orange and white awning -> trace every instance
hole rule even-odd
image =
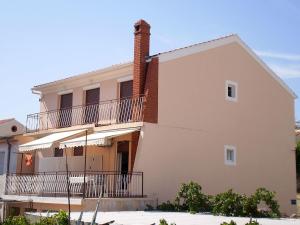
[[[104,131],[91,134],[68,140],[61,142],[59,147],[62,148],[68,148],[82,146],[88,145],[89,146],[91,145],[106,146],[111,144],[110,140],[115,137],[116,137],[124,135],[137,131],[139,129],[133,128],[129,128],[131,129],[124,129],[116,130]]]
[[[19,150],[20,152],[24,152],[43,149],[49,148],[55,143],[60,142],[58,141],[63,141],[67,138],[71,138],[75,136],[85,132],[87,130],[73,130],[75,131],[70,131],[54,133],[27,143],[19,146]]]

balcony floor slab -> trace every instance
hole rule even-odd
[[[68,204],[68,198],[64,197],[45,197],[33,196],[15,195],[2,195],[2,199],[4,200],[8,200],[24,202],[45,203],[43,204]],[[70,201],[71,205],[82,205],[82,198],[70,198]]]

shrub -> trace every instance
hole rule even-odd
[[[60,212],[50,217],[42,217],[39,222],[37,222],[33,225],[68,225],[68,216],[66,212],[62,211],[60,211]]]
[[[68,225],[68,214],[64,211],[58,211],[60,212],[55,215],[54,216],[55,219],[59,225]]]
[[[167,221],[165,219],[161,219],[159,225],[168,225]],[[177,225],[175,223],[171,223],[170,225]]]
[[[235,223],[232,219],[229,223],[225,222],[224,222],[219,225],[237,225],[236,222]]]
[[[163,211],[168,211],[172,212],[177,210],[174,208],[176,208],[174,204],[169,201],[165,202],[164,202],[156,207],[158,208],[156,209]]]
[[[190,183],[184,183],[181,185],[174,202],[168,201],[159,205],[158,205],[157,209],[163,211],[189,211],[190,213],[205,212],[211,212],[215,215],[234,216],[264,217],[269,217],[273,218],[280,217],[279,205],[275,199],[275,192],[271,192],[264,188],[258,188],[254,194],[249,197],[245,195],[241,195],[237,193],[234,193],[232,189],[226,192],[213,196],[206,195],[201,192],[202,189],[200,185],[196,183],[191,181]],[[265,203],[268,208],[266,209],[259,209],[259,203]],[[149,208],[150,211],[154,208]]]
[[[152,205],[148,204],[146,204],[146,208],[145,211],[153,211],[154,209],[154,207]]]
[[[15,217],[10,217],[6,219],[3,223],[3,225],[30,225],[26,218],[23,216],[13,216]]]
[[[275,199],[275,192],[268,191],[267,189],[263,188],[258,188],[255,193],[248,198],[247,199],[244,204],[244,209],[245,213],[247,216],[260,217],[268,217],[275,218],[280,217],[279,205],[277,201]],[[269,209],[263,210],[258,208],[260,203],[263,203],[261,202],[265,203],[268,208]]]
[[[257,221],[253,221],[252,218],[251,218],[249,222],[244,225],[260,225]]]
[[[41,220],[37,222],[33,225],[54,225],[58,224],[61,225],[58,223],[57,222],[54,217],[43,217],[40,219]]]
[[[202,188],[199,184],[192,181],[189,184],[183,183],[180,188],[175,200],[175,206],[178,211],[188,211],[191,213],[196,213],[202,211],[209,211],[208,209],[210,205],[209,202],[209,197],[205,195],[201,192]]]
[[[213,207],[212,211],[214,215],[236,216],[242,216],[244,215],[243,206],[246,196],[235,193],[234,193],[231,188],[229,191],[216,195],[214,199]]]

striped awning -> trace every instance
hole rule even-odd
[[[19,150],[20,152],[24,152],[36,150],[49,148],[55,143],[60,142],[58,141],[63,141],[67,138],[72,138],[76,135],[78,135],[85,132],[84,128],[83,130],[78,130],[62,132],[54,133],[27,143],[19,146]]]
[[[88,145],[89,146],[94,145],[103,146],[107,146],[111,144],[111,139],[115,137],[121,136],[127,134],[137,131],[139,129],[133,128],[135,129],[130,128],[132,129],[123,129],[106,131],[98,132],[84,136],[68,140],[61,142],[59,147],[62,148],[68,148]]]

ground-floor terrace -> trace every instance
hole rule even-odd
[[[3,197],[7,207],[6,212],[12,215],[22,213],[29,210],[34,211],[41,211],[51,210],[56,211],[60,209],[68,210],[68,195],[70,199],[71,208],[76,211],[81,210],[95,210],[97,198],[102,197],[101,206],[103,210],[130,210],[145,209],[150,200],[145,197],[144,190],[144,175],[142,171],[133,171],[133,167],[139,134],[139,127],[133,128],[123,128],[111,130],[99,131],[82,130],[54,133],[37,139],[20,147],[21,160],[18,164],[17,173],[11,173],[6,176],[5,194]]]

